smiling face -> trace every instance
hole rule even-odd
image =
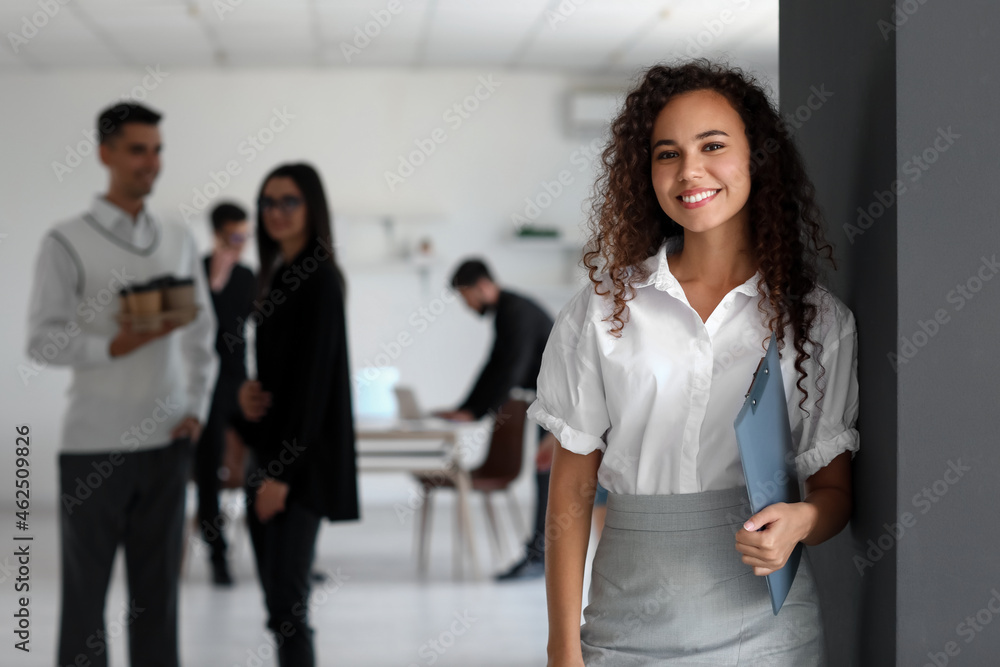
[[[307,213],[303,195],[295,181],[288,177],[272,177],[264,186],[259,204],[265,229],[268,235],[279,244],[299,239],[307,235]]]
[[[100,159],[108,168],[111,175],[111,189],[127,199],[141,199],[150,193],[161,166],[160,155],[162,147],[160,133],[156,125],[132,122],[123,124],[119,133],[100,145]]]
[[[750,150],[743,123],[738,113],[721,94],[710,90],[698,90],[679,95],[670,100],[659,113],[653,127],[651,139],[651,174],[653,187],[661,207],[668,216],[684,228],[686,233],[702,233],[717,229],[739,231],[748,223],[748,202],[751,185],[749,164]]]

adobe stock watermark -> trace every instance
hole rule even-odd
[[[605,443],[606,446],[602,455],[602,461],[601,465],[609,471],[620,474],[627,470],[634,470],[638,464],[639,458],[638,454],[630,451],[625,451],[623,447],[617,447],[609,446]]]
[[[410,328],[398,332],[388,343],[384,342],[380,344],[380,351],[372,358],[366,358],[360,365],[361,371],[353,375],[356,388],[365,388],[378,379],[385,368],[394,364],[414,342],[414,334],[420,334],[426,331],[457,299],[455,291],[450,288],[444,288],[437,297],[411,312],[407,319]]]
[[[922,5],[926,4],[927,0],[903,0],[892,3],[891,7],[892,11],[889,20],[884,19],[880,19],[876,22],[876,26],[879,30],[884,40],[888,41],[891,33],[898,31],[900,27],[908,21],[911,16],[915,14]]]
[[[98,629],[86,639],[85,644],[88,648],[94,649],[92,656],[99,657],[108,652],[108,639],[115,639],[123,634],[128,627],[132,625],[145,608],[137,605],[133,598],[129,604],[120,611],[118,615],[107,624],[106,629]],[[77,665],[91,664],[89,658],[84,654],[79,654],[72,664]]]
[[[21,48],[25,46],[61,11],[62,7],[67,5],[73,0],[36,0],[39,11],[22,17],[19,32],[9,31],[7,35],[13,53],[17,55]]]
[[[232,13],[244,3],[244,0],[213,0],[212,5],[213,8],[219,21],[224,21],[228,14]]]
[[[295,623],[285,619],[273,632],[265,632],[264,639],[257,647],[246,649],[246,658],[240,663],[231,665],[233,667],[261,667],[275,656],[286,641],[295,635],[298,630]],[[338,591],[350,577],[342,573],[339,567],[334,572],[324,571],[325,576],[322,584],[312,589],[307,606],[300,602],[293,605],[292,614],[298,619],[307,619],[309,614],[327,602],[332,594]]]
[[[470,437],[462,438],[451,455],[452,461],[458,461],[491,438],[493,433],[509,420],[512,415],[503,413],[503,405],[497,410],[488,410],[487,415],[491,420],[485,425],[477,426]],[[430,490],[427,486],[422,485],[419,489],[410,488],[409,496],[405,504],[398,502],[394,504],[393,508],[400,523],[405,525],[406,521],[413,516],[416,510],[421,508],[427,500]],[[438,488],[442,486],[450,486],[454,478],[445,470],[435,470],[422,475],[430,481],[430,488]]]
[[[187,224],[196,219],[202,211],[232,183],[233,178],[242,173],[243,165],[252,163],[275,139],[277,135],[285,131],[296,116],[288,112],[287,107],[275,108],[266,123],[254,133],[250,134],[236,146],[236,153],[244,158],[242,164],[236,159],[228,160],[219,171],[209,170],[208,179],[203,186],[193,188],[191,202],[179,204],[178,210]]]
[[[0,565],[0,585],[4,584],[16,574],[17,574],[17,565],[11,562],[11,556],[5,556],[3,561]]]
[[[383,9],[372,9],[369,13],[373,18],[362,25],[355,26],[353,32],[353,39],[349,42],[341,41],[339,45],[340,50],[346,62],[351,65],[353,57],[361,54],[392,22],[394,18],[402,12],[405,7],[401,0],[389,0]]]
[[[294,437],[291,441],[283,440],[281,449],[276,457],[268,462],[266,466],[261,466],[247,475],[246,482],[247,487],[254,489],[259,487],[268,479],[276,479],[306,451],[307,447],[298,445]]]
[[[396,171],[385,170],[384,175],[389,191],[393,192],[435,153],[439,145],[446,142],[449,135],[446,129],[439,127],[432,129],[428,136],[414,140],[415,149],[406,154],[399,154]],[[456,102],[443,112],[442,119],[448,126],[452,132],[457,131],[486,100],[490,99],[503,82],[495,81],[493,74],[479,76],[477,80],[479,84],[471,94]]]
[[[430,493],[429,489],[422,484],[418,489],[411,486],[406,503],[394,502],[393,509],[401,525],[405,524],[426,501]],[[438,488],[450,485],[452,478],[445,470],[434,470],[421,475],[430,481],[430,488]]]
[[[286,620],[281,623],[277,629],[272,632],[265,632],[262,641],[254,648],[246,648],[246,658],[240,663],[233,663],[232,667],[263,667],[266,661],[271,660],[288,640],[295,635],[297,631],[294,624]]]
[[[71,173],[83,162],[83,158],[88,156],[96,151],[100,141],[99,131],[95,128],[81,131],[84,138],[74,145],[66,144],[64,162],[52,161],[51,166],[58,182],[62,182],[65,176]],[[141,82],[128,91],[120,95],[118,101],[127,103],[145,101],[150,92],[156,89],[171,74],[161,70],[160,65],[145,67],[147,74],[142,78]],[[111,119],[105,119],[101,128],[102,132],[110,129]],[[123,109],[119,118],[120,122],[126,120],[129,112],[127,109]]]
[[[928,320],[918,320],[916,328],[911,335],[901,335],[896,352],[887,352],[887,359],[894,372],[898,372],[900,366],[907,364],[940,332],[942,326],[951,321],[951,315],[946,308],[938,308]],[[978,267],[966,281],[958,284],[945,295],[946,303],[952,304],[954,313],[962,310],[1000,270],[1000,264],[995,253],[990,257],[982,256]]]
[[[34,341],[28,353],[29,365],[19,364],[17,370],[23,385],[27,387],[31,378],[38,376],[52,363],[57,363],[60,355],[82,331],[78,319],[90,324],[105,308],[116,302],[118,292],[135,280],[136,276],[129,274],[126,267],[122,266],[121,270],[111,270],[112,276],[106,287],[101,289],[95,295],[80,302],[76,309],[76,317],[60,328],[50,329],[42,339]]]
[[[614,641],[618,644],[624,644],[634,640],[636,632],[641,632],[643,627],[654,622],[661,617],[665,609],[671,606],[675,598],[684,592],[684,588],[675,576],[664,579],[662,575],[656,582],[649,582],[645,587],[650,594],[641,600],[636,600],[633,608],[620,617],[614,619],[615,635]]]
[[[524,206],[521,210],[511,214],[510,219],[516,231],[530,225],[563,194],[566,188],[574,183],[576,178],[570,169],[561,169],[552,181],[541,181],[539,190],[532,197],[525,197]],[[570,155],[569,161],[571,165],[576,167],[576,174],[583,173],[593,161],[598,158],[605,143],[604,138],[598,137],[587,144],[583,144],[574,150]]]
[[[550,545],[562,538],[563,532],[573,525],[575,519],[579,519],[592,510],[597,487],[595,478],[594,484],[586,483],[582,490],[587,502],[583,503],[573,501],[566,511],[555,514],[548,512],[546,518],[543,539],[546,551]],[[528,544],[529,550],[537,554],[545,552],[536,544]]]
[[[92,470],[83,477],[79,476],[74,480],[75,486],[72,493],[63,492],[60,497],[60,501],[68,515],[72,514],[77,506],[82,506],[85,500],[89,499],[97,489],[101,487],[125,461],[123,452],[134,452],[156,432],[160,425],[171,419],[176,419],[182,415],[183,405],[169,396],[161,399],[156,399],[154,408],[148,416],[122,433],[120,440],[123,449],[112,450],[103,460],[90,462]]]
[[[555,30],[562,23],[568,20],[576,11],[581,5],[585,4],[587,0],[562,0],[553,10],[548,8],[545,12],[546,19],[548,26],[551,30]]]
[[[238,334],[227,332],[223,334],[223,340],[229,352],[233,352],[238,345],[246,342],[246,324],[251,323],[255,327],[259,327],[265,319],[274,314],[276,308],[285,302],[288,294],[296,291],[333,255],[336,244],[332,244],[320,237],[316,237],[316,245],[311,256],[307,255],[290,265],[280,280],[285,287],[275,287],[260,299],[255,298],[251,304],[253,308],[247,318],[237,317],[235,321],[237,326]]]
[[[705,52],[725,31],[727,27],[735,21],[738,10],[743,11],[751,5],[750,0],[730,0],[736,9],[723,9],[717,17],[702,22],[703,29],[693,36],[689,35],[687,39],[687,45],[685,52],[689,57],[696,58],[702,56]]]
[[[309,598],[306,604],[299,602],[293,605],[291,611],[294,616],[305,618],[329,601],[331,595],[339,591],[351,577],[341,571],[341,567],[337,567],[335,571],[326,570],[322,572],[325,576],[321,585],[313,587]]]
[[[188,551],[198,557],[208,557],[212,555],[212,546],[205,540],[216,540],[226,532],[237,521],[244,515],[246,507],[243,495],[239,494],[236,500],[231,500],[227,502],[220,502],[219,513],[210,521],[206,519],[199,520],[200,539],[189,541]],[[234,545],[230,545],[228,552],[234,556]],[[239,543],[247,548],[251,546],[244,542]]]
[[[906,532],[916,526],[920,515],[925,515],[944,498],[952,486],[958,483],[973,467],[962,464],[960,458],[953,461],[949,459],[946,468],[941,477],[923,488],[911,497],[911,504],[915,510],[919,510],[919,515],[909,511],[900,513],[897,522],[883,524],[884,531],[876,538],[867,540],[867,549],[864,556],[854,555],[853,562],[860,576],[864,576],[866,569],[872,567],[893,549]]]
[[[765,353],[766,348],[760,339],[760,336],[751,329],[746,329],[739,332],[737,338],[729,341],[728,345],[718,345],[718,348],[713,342],[713,377],[718,375],[740,361],[744,361],[749,357],[757,358]]]
[[[898,177],[890,186],[888,190],[872,192],[874,200],[866,207],[858,207],[856,223],[844,223],[843,228],[849,241],[852,245],[857,238],[874,225],[875,221],[881,217],[896,204],[899,196],[907,192],[907,185]],[[923,150],[919,155],[915,154],[901,165],[901,172],[908,176],[911,183],[916,183],[947,150],[961,137],[949,125],[947,129],[937,128],[937,135],[928,147]]]
[[[790,136],[812,118],[813,114],[821,108],[830,98],[834,96],[833,92],[826,89],[825,84],[821,84],[818,88],[814,85],[810,86],[810,94],[806,99],[804,103],[782,116],[782,120],[786,130]]]
[[[813,117],[814,113],[821,109],[828,100],[834,96],[834,92],[827,90],[825,84],[821,84],[818,88],[814,85],[810,85],[810,93],[804,102],[792,110],[781,115],[781,124],[786,134],[790,137],[807,122]],[[775,138],[769,136],[751,153],[750,168],[751,176],[780,149],[780,145]]]
[[[982,608],[975,613],[967,616],[955,627],[955,634],[964,639],[964,644],[969,644],[992,623],[995,617],[1000,616],[1000,591],[995,587],[988,591],[991,595]],[[945,667],[951,663],[951,658],[957,657],[961,652],[961,647],[957,641],[952,640],[945,643],[941,651],[927,652],[928,661],[924,663],[921,667]]]
[[[416,652],[425,665],[433,665],[456,643],[457,639],[465,634],[478,619],[472,616],[468,610],[463,610],[462,614],[454,611],[453,620],[447,628],[421,645]],[[418,663],[411,662],[408,667],[419,667]]]

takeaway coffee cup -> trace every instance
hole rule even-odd
[[[163,304],[162,292],[157,286],[147,284],[135,286],[126,293],[126,301],[128,305],[128,312],[133,315],[138,316],[154,315],[161,312]]]
[[[191,278],[180,279],[172,278],[169,283],[163,288],[165,310],[173,310],[190,308],[195,305],[195,295],[194,280]]]

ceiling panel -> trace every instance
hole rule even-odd
[[[131,65],[109,46],[109,42],[96,34],[72,12],[62,12],[40,30],[23,49],[30,52],[30,57],[39,64],[52,67],[85,65],[97,67]]]
[[[190,0],[190,4],[198,8],[197,16],[210,23],[216,25],[257,25],[280,24],[288,22],[299,22],[307,20],[311,9],[316,3],[309,0]]]
[[[0,68],[134,66],[155,63],[165,66],[281,67],[450,66],[513,67],[600,73],[626,70],[675,57],[728,54],[736,63],[750,57],[770,62],[777,58],[778,0],[400,0],[397,14],[386,11],[390,0],[73,0],[51,17],[39,16],[38,0],[3,0],[0,4],[0,28],[18,35],[25,20],[43,23],[16,53],[9,43],[0,58]]]
[[[470,64],[479,64],[484,62],[507,63],[522,43],[536,31],[545,2],[524,2],[511,4],[497,3],[484,7],[477,3],[464,3],[446,2],[437,7],[427,35],[428,40],[425,56],[427,65],[457,65],[467,58]]]
[[[414,0],[400,3],[398,13],[388,14],[384,4],[373,9],[371,3],[319,4],[316,14],[319,19],[319,37],[322,41],[324,63],[331,66],[388,66],[413,62],[424,31],[430,3],[425,0]]]

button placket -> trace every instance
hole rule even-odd
[[[690,342],[692,366],[689,388],[689,413],[685,424],[681,460],[681,471],[680,482],[684,492],[700,492],[697,475],[697,460],[700,449],[700,432],[707,413],[709,393],[711,385],[712,361],[713,356],[710,339],[704,325],[697,338]]]

